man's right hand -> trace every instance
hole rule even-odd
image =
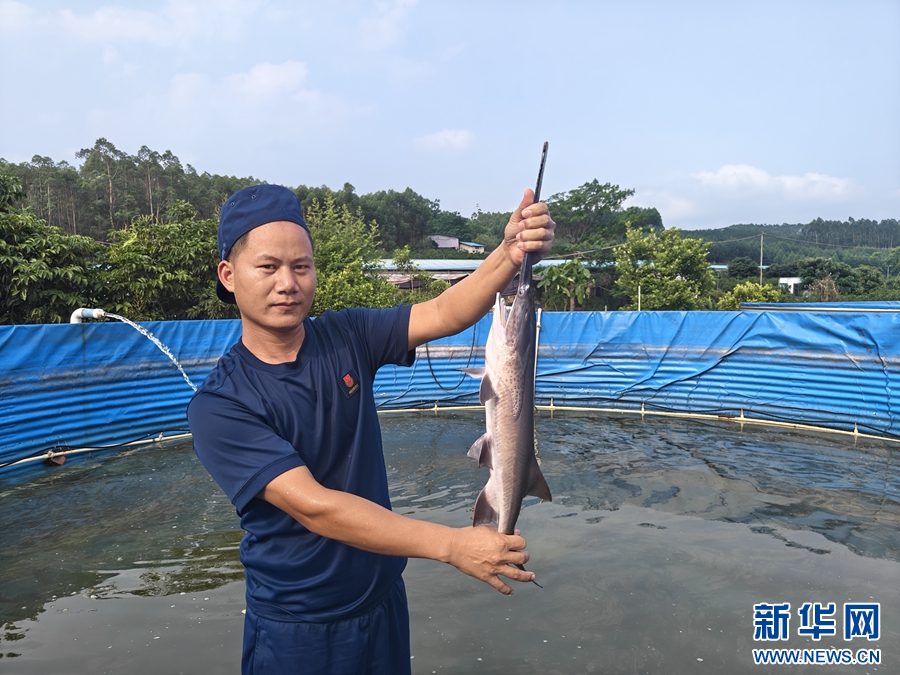
[[[449,563],[461,571],[492,586],[505,595],[512,595],[514,590],[500,579],[501,575],[515,581],[524,582],[534,581],[535,577],[534,573],[516,568],[511,565],[524,565],[531,558],[525,549],[526,541],[520,536],[518,529],[514,535],[501,535],[494,526],[467,527],[455,529],[450,544]]]

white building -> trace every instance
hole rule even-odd
[[[450,249],[459,250],[460,242],[458,238],[445,235],[430,235],[429,238],[436,243],[438,249]]]
[[[783,277],[778,279],[779,286],[784,286],[788,289],[791,294],[795,294],[797,286],[801,284],[803,280],[799,277]]]

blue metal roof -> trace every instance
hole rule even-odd
[[[427,272],[437,272],[454,271],[471,273],[482,263],[484,259],[412,259],[410,262],[421,270]],[[392,259],[380,259],[377,266],[384,271],[396,271],[397,267]],[[556,259],[548,260],[544,259],[535,267],[560,265],[566,263],[569,259]]]

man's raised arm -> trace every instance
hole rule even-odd
[[[412,349],[431,340],[455,334],[474,324],[487,313],[494,301],[496,293],[503,291],[518,271],[525,252],[531,252],[535,263],[549,251],[553,243],[555,224],[550,216],[546,203],[533,203],[534,191],[528,188],[506,227],[503,241],[478,268],[474,273],[432,300],[414,305],[411,310],[409,326],[409,348]]]

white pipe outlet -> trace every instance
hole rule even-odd
[[[75,324],[82,323],[83,319],[101,319],[105,317],[107,313],[103,310],[98,308],[93,309],[87,308],[78,308],[70,315],[70,323]]]

